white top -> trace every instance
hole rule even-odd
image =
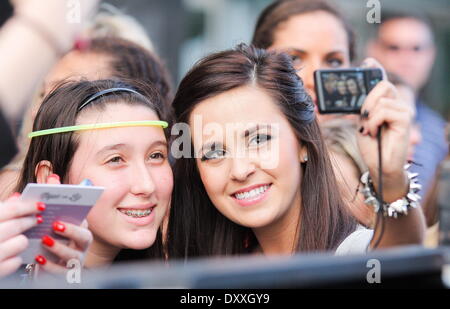
[[[338,247],[335,252],[335,255],[339,255],[339,256],[343,255],[356,254],[363,254],[367,253],[370,242],[373,236],[374,230],[367,229],[360,225],[358,225],[357,229],[351,234],[346,238],[343,241]]]

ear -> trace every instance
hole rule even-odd
[[[46,160],[41,160],[36,166],[35,170],[35,174],[37,181],[37,183],[47,183],[47,177],[51,174],[53,173],[53,168],[51,162]]]
[[[302,164],[307,162],[308,160],[308,156],[307,149],[305,145],[301,145],[299,151],[299,162],[302,163]]]

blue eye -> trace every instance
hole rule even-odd
[[[215,150],[209,151],[205,154],[202,156],[201,161],[205,161],[214,159],[218,159],[224,156],[226,152],[222,149],[217,149],[219,150]]]
[[[249,144],[250,146],[254,145],[257,146],[261,144],[262,143],[269,141],[272,137],[270,135],[262,134],[257,134],[257,135],[249,140]]]

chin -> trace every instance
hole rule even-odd
[[[150,247],[155,243],[156,237],[156,231],[150,231],[146,230],[148,231],[138,231],[131,233],[123,243],[123,247],[129,249],[140,250],[145,249]]]
[[[262,217],[256,217],[256,219],[255,216],[250,217],[246,218],[241,218],[241,220],[237,221],[238,220],[233,220],[236,224],[249,228],[261,228],[271,224],[274,220],[273,218],[270,218],[266,216]]]

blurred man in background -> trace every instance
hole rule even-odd
[[[431,24],[427,18],[418,14],[400,13],[385,13],[381,14],[382,22],[378,27],[376,35],[369,43],[367,47],[368,55],[377,59],[388,71],[396,74],[409,84],[415,93],[417,110],[416,121],[420,128],[422,137],[421,143],[417,145],[414,156],[414,161],[420,165],[413,165],[412,170],[419,173],[423,187],[421,196],[425,196],[433,180],[438,165],[445,157],[448,152],[448,146],[445,139],[445,120],[427,106],[420,97],[420,92],[427,83],[435,60],[436,48]]]

